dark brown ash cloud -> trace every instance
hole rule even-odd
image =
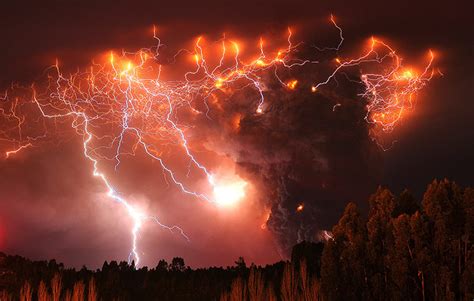
[[[210,120],[205,121],[203,128],[209,127],[208,144],[210,148],[227,154],[241,167],[244,177],[248,177],[252,183],[258,187],[256,197],[271,207],[271,213],[266,226],[273,234],[280,248],[280,254],[286,257],[295,243],[303,240],[312,241],[318,240],[318,232],[330,228],[335,217],[348,200],[358,201],[363,199],[373,188],[380,176],[380,149],[369,133],[370,126],[364,119],[367,113],[365,100],[357,96],[357,92],[364,88],[360,85],[349,81],[344,76],[326,86],[316,93],[311,93],[311,85],[324,76],[324,71],[330,70],[326,62],[292,69],[290,74],[285,74],[286,80],[298,80],[297,88],[293,90],[283,86],[275,79],[269,83],[264,93],[265,99],[265,107],[263,115],[255,112],[257,95],[244,91],[218,101],[221,110],[211,107]],[[304,209],[298,212],[297,208],[300,204],[304,204]],[[357,79],[357,74],[352,74],[353,79]],[[233,128],[227,125],[233,123]]]

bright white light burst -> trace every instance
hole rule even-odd
[[[240,179],[232,181],[218,183],[214,183],[213,188],[214,200],[217,205],[223,207],[231,207],[238,203],[242,199],[245,197],[245,188],[248,184],[244,181]]]

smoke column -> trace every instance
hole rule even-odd
[[[256,193],[253,197],[264,203],[269,211],[266,227],[275,235],[282,256],[286,256],[294,243],[304,240],[316,240],[334,217],[328,215],[328,207],[339,206],[350,198],[363,195],[377,173],[377,153],[380,149],[379,137],[385,132],[390,132],[413,106],[415,94],[435,75],[431,65],[434,58],[432,51],[423,69],[403,67],[401,59],[391,47],[382,41],[372,37],[360,55],[349,58],[338,57],[344,39],[342,31],[331,16],[330,20],[339,32],[339,41],[335,47],[317,48],[293,42],[293,32],[289,27],[286,41],[281,48],[267,49],[265,39],[260,39],[256,54],[243,56],[239,42],[224,37],[209,47],[204,38],[198,37],[192,50],[182,49],[168,57],[161,55],[162,44],[155,31],[157,46],[132,53],[106,53],[100,63],[95,62],[88,68],[65,75],[57,62],[48,71],[46,80],[25,88],[14,86],[2,96],[1,119],[1,140],[5,147],[5,159],[10,160],[18,153],[40,147],[42,143],[58,143],[74,134],[82,140],[82,153],[90,162],[93,176],[102,182],[108,198],[122,205],[133,222],[130,261],[140,262],[138,235],[144,222],[150,221],[189,240],[184,230],[178,226],[162,224],[156,215],[145,212],[130,202],[110,180],[110,174],[118,169],[124,157],[144,156],[159,164],[167,182],[177,187],[182,194],[219,206],[231,204],[244,197],[247,184],[253,186]],[[240,180],[234,177],[230,180],[207,167],[200,156],[202,152],[212,152],[230,157],[239,168]],[[170,163],[173,156],[179,156],[179,165]],[[207,187],[199,187],[198,182],[205,182]]]

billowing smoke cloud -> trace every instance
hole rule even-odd
[[[258,186],[259,198],[272,209],[267,223],[268,230],[272,231],[280,247],[280,253],[284,256],[288,254],[294,244],[303,240],[312,241],[317,240],[318,231],[330,228],[345,203],[350,200],[358,200],[365,196],[378,173],[376,169],[378,148],[369,133],[370,126],[364,119],[366,112],[366,102],[357,96],[358,89],[363,88],[351,82],[344,76],[333,84],[327,86],[317,93],[312,93],[311,85],[318,80],[318,72],[322,71],[322,64],[313,66],[306,66],[291,70],[294,77],[289,74],[284,75],[289,79],[299,80],[295,90],[289,90],[276,81],[270,83],[265,93],[265,112],[261,114],[255,113],[255,105],[250,105],[256,98],[250,93],[238,93],[218,103],[225,108],[210,115],[215,132],[208,143],[212,149],[218,149],[231,156],[238,163],[246,177],[251,177],[251,182]],[[232,127],[223,125],[230,122]]]
[[[225,86],[200,99],[198,95],[189,100],[193,110],[187,105],[174,107],[176,123],[186,129],[186,137],[193,153],[213,172],[221,167],[222,158],[213,157],[214,153],[229,156],[238,167],[238,174],[254,187],[247,198],[264,204],[269,213],[266,228],[272,232],[279,248],[280,255],[287,256],[293,245],[302,240],[312,241],[318,239],[318,231],[327,229],[333,224],[347,200],[361,199],[370,185],[374,170],[377,148],[369,134],[370,127],[364,119],[367,113],[365,100],[357,96],[363,88],[349,78],[357,79],[357,74],[342,74],[314,93],[312,85],[325,80],[334,69],[334,62],[330,56],[325,63],[308,63],[302,66],[270,68],[257,73],[265,101],[259,112],[260,93],[252,86],[253,82],[236,80],[228,90]],[[114,160],[108,160],[109,166],[101,160],[101,167],[123,194],[129,196],[138,191],[149,194],[144,199],[156,199],[156,195],[165,194],[169,182],[160,180],[164,187],[154,184],[152,188],[142,186],[136,175],[152,177],[145,160],[128,140],[131,136],[124,137],[123,149],[127,144],[131,149],[124,152],[136,155],[122,161],[119,168],[113,166]],[[205,180],[202,173],[193,173],[186,161],[190,158],[178,156],[184,152],[180,136],[174,136],[175,131],[165,127],[171,141],[157,142],[167,163],[185,184],[199,192],[200,181]],[[109,121],[117,116],[104,116],[100,119],[91,119],[90,124],[94,131],[112,132],[114,138],[124,125],[120,121],[113,123],[119,128],[111,130]],[[162,121],[163,114],[169,113],[167,109],[153,115],[137,114],[138,118],[145,118],[152,126]],[[111,148],[99,146],[102,142],[95,138],[93,152],[100,158],[112,156],[104,154]],[[242,215],[236,210],[241,222],[255,222],[252,214]],[[184,229],[195,227],[194,222],[178,220]],[[50,93],[44,93],[45,103],[55,102]],[[203,218],[198,223],[204,227],[214,224]],[[75,186],[70,190],[80,195],[85,194]],[[167,194],[165,198],[176,199],[183,198]],[[242,226],[235,222],[230,222],[230,226]],[[47,132],[56,138],[56,126],[54,132]],[[132,160],[135,167],[126,168]],[[241,227],[240,234],[249,236]],[[130,124],[139,124],[140,122],[129,120]],[[158,130],[150,140],[160,135]],[[158,171],[162,171],[163,167],[157,163]],[[289,87],[281,83],[293,82]],[[163,151],[168,144],[170,151]],[[157,211],[161,214],[162,210],[147,210],[152,212]],[[261,232],[257,225],[253,230]],[[107,113],[116,111],[106,109]],[[189,214],[189,209],[183,209]],[[245,209],[239,208],[240,213]],[[169,126],[169,122],[162,123]]]

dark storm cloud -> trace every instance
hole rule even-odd
[[[267,225],[274,234],[281,248],[281,253],[286,256],[294,244],[303,240],[312,241],[317,240],[318,231],[330,228],[342,207],[348,200],[361,201],[373,187],[381,173],[377,168],[380,164],[380,150],[369,134],[369,124],[365,122],[366,104],[365,100],[358,98],[356,93],[364,87],[340,79],[338,84],[330,84],[317,93],[311,93],[311,85],[324,77],[324,72],[330,70],[329,64],[321,63],[292,68],[291,72],[298,80],[297,90],[290,90],[274,80],[265,93],[265,114],[255,114],[257,94],[236,93],[229,99],[219,100],[219,105],[224,107],[220,116],[220,110],[211,109],[209,126],[214,128],[214,133],[208,134],[210,149],[220,149],[228,154],[250,175],[251,180],[259,186],[259,198],[270,206],[271,212]],[[235,115],[239,125],[239,129],[231,128],[225,133],[226,126],[221,123],[230,121]],[[304,204],[304,210],[296,211],[299,204]],[[253,99],[255,103],[249,104],[249,99]]]

